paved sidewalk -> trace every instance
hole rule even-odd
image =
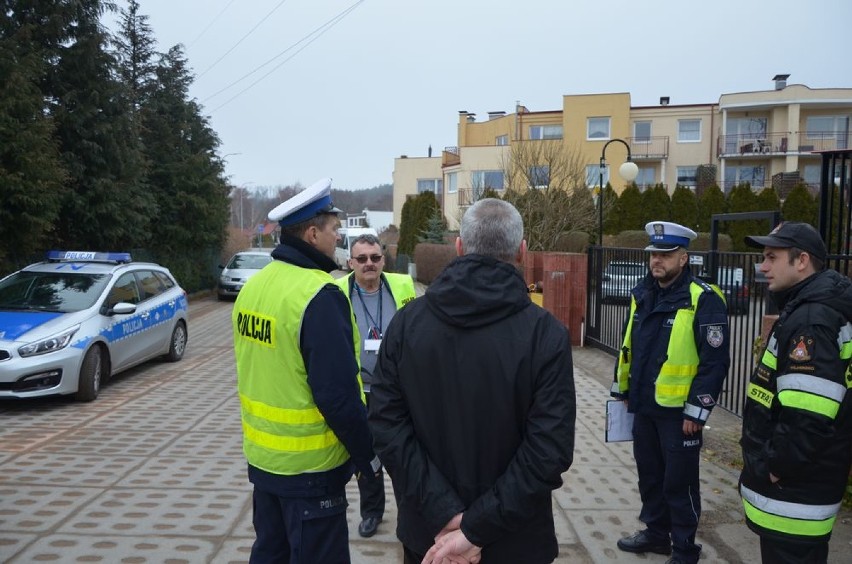
[[[122,375],[105,387],[99,400],[83,405],[66,399],[0,403],[0,561],[18,564],[42,561],[61,562],[229,563],[246,561],[252,540],[250,488],[245,476],[229,319],[232,305],[211,298],[192,303],[188,355],[179,364],[149,363]],[[575,462],[553,495],[560,554],[557,563],[664,562],[665,556],[626,554],[614,548],[617,539],[639,529],[637,477],[629,443],[605,444],[603,408],[612,371],[611,357],[593,349],[574,349],[578,409]],[[746,529],[736,489],[737,471],[708,455],[702,465],[703,512],[698,541],[704,544],[703,562],[759,562],[757,538]],[[354,564],[389,564],[403,561],[394,533],[396,513],[389,479],[387,512],[375,538],[361,539],[358,535],[358,489],[353,480],[348,487],[351,548]],[[830,563],[847,562],[852,546],[852,513],[842,512],[831,543]],[[727,445],[738,433],[739,418],[713,413],[707,438]]]

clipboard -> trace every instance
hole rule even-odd
[[[614,442],[633,441],[633,436],[632,432],[634,415],[628,412],[626,402],[618,400],[608,400],[606,403],[606,419],[605,442]]]

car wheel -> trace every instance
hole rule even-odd
[[[167,360],[171,362],[175,362],[181,360],[185,352],[187,341],[187,331],[185,323],[182,321],[178,321],[171,336],[169,351],[166,356]]]
[[[92,401],[98,397],[100,387],[104,368],[103,353],[100,345],[94,345],[89,350],[84,357],[80,372],[78,383],[78,389],[75,395],[75,399],[79,401],[88,402]]]

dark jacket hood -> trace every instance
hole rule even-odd
[[[517,268],[508,263],[481,255],[471,254],[454,259],[428,288],[425,295],[428,306],[436,316],[449,325],[472,328],[491,324],[514,314],[531,305],[526,285]]]
[[[779,292],[774,295],[780,310],[791,311],[803,303],[818,303],[823,304],[841,313],[847,321],[852,321],[852,280],[840,274],[834,270],[827,269],[811,276],[784,292]]]

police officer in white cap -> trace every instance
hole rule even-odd
[[[253,521],[256,534],[250,561],[307,564],[319,562],[350,562],[345,487],[353,472],[376,478],[381,468],[372,451],[357,355],[359,341],[350,303],[329,273],[337,267],[332,259],[340,222],[330,196],[331,179],[322,179],[272,210],[267,217],[281,224],[281,243],[272,253],[274,260],[244,285],[235,302],[232,317],[243,433],[249,480],[253,483]]]
[[[726,305],[720,290],[694,277],[688,267],[688,245],[697,236],[693,230],[671,222],[655,221],[645,225],[650,241],[645,250],[650,251],[649,272],[643,281],[632,290],[630,312],[625,325],[623,344],[611,394],[628,402],[628,410],[634,414],[633,438],[642,506],[639,518],[647,528],[617,542],[618,548],[626,552],[671,554],[670,564],[696,564],[702,547],[694,542],[701,510],[699,488],[699,453],[703,442],[702,430],[719,395],[730,364]]]

